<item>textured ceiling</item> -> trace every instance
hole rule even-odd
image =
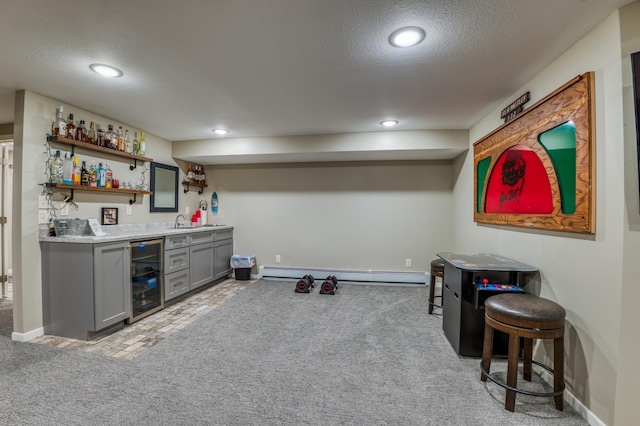
[[[0,3],[0,124],[13,122],[14,91],[25,89],[46,95],[173,140],[216,138],[210,130],[215,127],[229,128],[233,137],[379,131],[381,119],[392,118],[400,120],[399,130],[432,129],[466,129],[498,105],[616,9],[633,0],[181,0],[65,0],[5,0]],[[417,47],[401,49],[392,47],[387,40],[393,29],[413,24],[426,29],[427,39]],[[89,63],[110,63],[125,72],[121,79],[105,79],[89,71]]]

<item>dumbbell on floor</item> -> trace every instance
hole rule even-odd
[[[312,275],[306,274],[308,275],[303,276],[297,283],[295,288],[295,292],[298,293],[310,293],[311,289],[314,288],[314,279]]]
[[[336,277],[332,275],[329,275],[324,281],[321,286],[320,289],[320,294],[327,294],[334,295],[338,287],[338,281]]]

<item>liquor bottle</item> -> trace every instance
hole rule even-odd
[[[81,185],[85,186],[89,186],[90,182],[90,179],[89,172],[86,167],[86,162],[82,160],[81,173],[80,172],[81,180]]]
[[[125,150],[125,144],[124,135],[123,131],[122,126],[119,126],[117,133],[117,150],[120,151],[124,152]]]
[[[113,173],[111,169],[109,164],[107,163],[105,167],[105,187],[108,188],[112,188],[113,177]]]
[[[137,136],[137,132],[134,132],[134,137],[132,145],[132,153],[136,155],[138,155],[139,149],[139,144]]]
[[[104,139],[105,144],[103,145],[111,149],[117,149],[117,136],[113,130],[113,125],[109,123],[107,132],[105,132]]]
[[[66,126],[66,137],[75,141],[76,137],[75,131],[76,127],[74,123],[74,118],[73,114],[69,114]]]
[[[81,119],[79,124],[76,128],[76,133],[75,131],[76,136],[75,139],[79,141],[86,142],[87,140],[87,130],[85,126],[85,121]]]
[[[96,170],[97,187],[105,187],[106,185],[106,174],[105,170],[100,162]]]
[[[97,144],[97,136],[93,121],[90,122],[90,127],[87,132],[87,139],[86,137],[87,142],[94,144]]]
[[[97,136],[96,141],[98,146],[102,147],[106,147],[107,145],[105,133],[105,131],[98,126]]]
[[[64,118],[63,107],[64,106],[60,106],[57,111],[57,115],[56,122],[54,126],[54,129],[53,134],[56,136],[66,137],[66,122]]]
[[[89,177],[89,186],[93,187],[97,187],[97,167],[95,162],[92,162],[90,166],[88,171]]]
[[[141,133],[140,137],[138,141],[139,146],[138,155],[141,156],[145,156],[146,152],[146,144],[145,142],[144,131],[141,131]]]
[[[131,154],[133,151],[133,147],[132,143],[130,139],[129,130],[125,130],[124,137],[125,152]]]
[[[72,175],[73,163],[71,158],[71,154],[67,151],[64,156],[63,167],[63,178],[62,183],[65,184],[71,184],[73,183],[72,179]]]
[[[194,166],[190,164],[188,167],[187,178],[189,183],[195,183],[195,177],[193,167]]]
[[[81,170],[79,166],[79,158],[76,156],[74,156],[73,159],[72,180],[73,185],[80,185],[81,183]]]
[[[62,183],[62,176],[63,164],[62,160],[60,156],[60,152],[61,151],[57,150],[54,158],[51,163],[50,167],[50,183]]]

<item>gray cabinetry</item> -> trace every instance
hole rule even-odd
[[[42,242],[43,306],[44,333],[49,334],[87,340],[99,331],[122,322],[130,316],[130,261],[129,242],[122,242],[87,245],[83,244]]]
[[[190,289],[192,290],[214,280],[214,251],[213,242],[203,244],[193,245],[190,248]]]
[[[224,230],[216,231],[214,235],[214,278],[217,279],[227,277],[230,275],[231,271],[230,261],[233,254],[233,230],[229,229],[230,230]]]
[[[169,300],[188,292],[190,288],[190,273],[189,269],[184,269],[179,271],[168,274],[165,275],[165,300]]]

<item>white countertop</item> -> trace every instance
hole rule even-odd
[[[146,240],[173,235],[187,234],[199,232],[209,232],[218,230],[233,229],[233,226],[221,225],[207,225],[192,227],[181,227],[176,229],[174,222],[165,222],[163,223],[155,223],[120,225],[103,225],[102,230],[107,234],[102,236],[69,236],[57,237],[47,236],[47,229],[42,229],[39,240],[42,242],[73,243],[79,243],[90,244],[121,241],[133,241]]]

